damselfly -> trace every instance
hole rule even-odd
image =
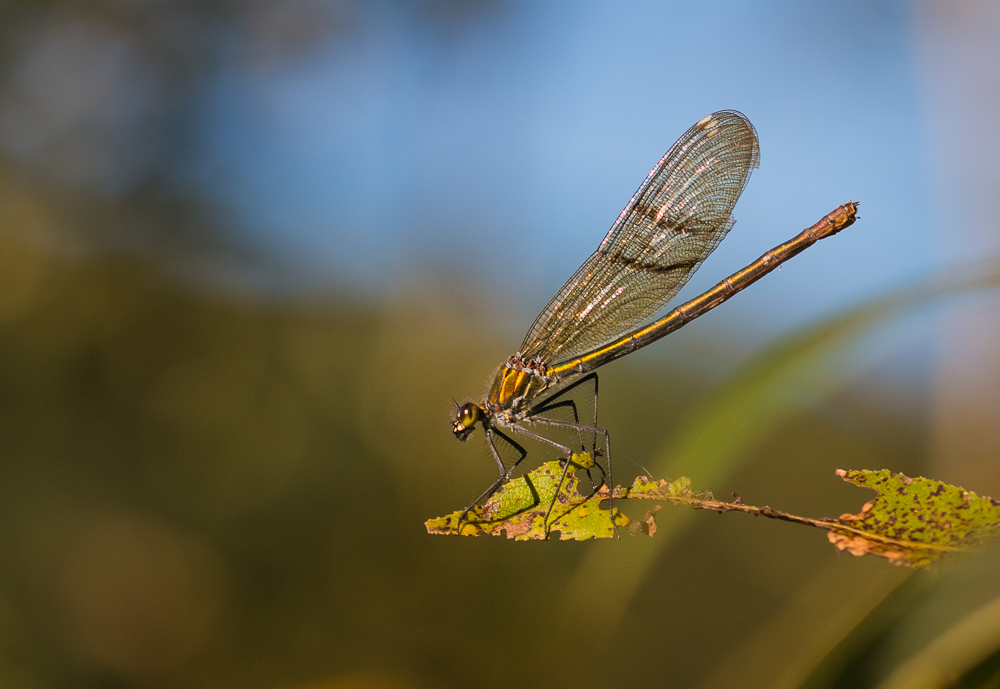
[[[760,157],[755,129],[744,115],[735,111],[720,111],[703,118],[687,131],[658,162],[616,220],[595,253],[569,279],[543,309],[530,328],[519,350],[498,368],[485,400],[457,405],[452,425],[455,436],[464,442],[480,423],[499,470],[499,479],[461,514],[458,526],[473,507],[499,490],[528,453],[511,435],[516,435],[546,444],[566,454],[566,462],[556,493],[561,489],[572,462],[573,449],[536,431],[540,427],[569,429],[579,435],[581,450],[586,452],[584,437],[591,438],[591,454],[596,457],[598,437],[603,438],[608,483],[613,487],[609,431],[597,425],[597,374],[594,369],[655,341],[719,305],[810,246],[854,223],[857,203],[845,203],[794,238],[774,248],[706,292],[644,326],[676,294],[733,227],[732,211]],[[587,382],[593,385],[593,422],[581,421],[571,393]],[[497,450],[496,437],[502,438],[520,454],[508,469]],[[555,411],[572,414],[573,422],[551,417]],[[554,501],[545,516],[546,532]]]

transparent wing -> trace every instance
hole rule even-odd
[[[556,363],[595,349],[638,327],[658,312],[677,293],[703,261],[715,249],[735,222],[730,215],[753,170],[760,162],[757,136],[748,118],[736,111],[719,111],[699,121],[682,136],[661,159],[626,206],[594,254],[567,281],[537,317],[519,350],[525,359]]]

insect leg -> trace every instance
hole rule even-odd
[[[508,481],[510,476],[527,455],[527,451],[518,443],[502,432],[492,427],[485,427],[485,433],[488,446],[497,463],[500,473],[498,480],[493,484],[462,512],[456,524],[456,530],[459,530],[462,522],[470,511],[483,500],[487,500],[502,486]],[[505,466],[495,445],[493,434],[500,436],[518,452],[519,456],[508,470]]]
[[[567,428],[574,428],[578,430],[603,435],[605,440],[605,452],[608,466],[607,475],[607,483],[609,487],[609,507],[611,511],[612,521],[614,516],[613,507],[613,497],[614,485],[612,479],[612,465],[610,447],[610,434],[606,429],[598,427],[572,423],[537,416],[526,419],[527,422],[538,424]],[[567,474],[571,457],[569,457],[559,483],[556,495],[561,488]],[[554,499],[546,516],[546,525],[554,504]],[[554,441],[544,440],[550,444],[558,446]],[[531,434],[536,437],[543,438],[535,434]],[[523,433],[524,429],[517,429]]]
[[[586,426],[580,424],[579,414],[577,409],[576,402],[572,399],[557,401],[578,387],[589,383],[593,384],[594,413],[592,427],[597,428],[599,375],[595,372],[591,373],[548,396],[533,405],[528,415],[533,416],[539,415],[561,407],[572,407],[574,422],[579,426],[577,430],[581,448],[585,452],[586,446],[583,437]],[[597,433],[590,432],[591,452],[596,464]],[[602,474],[602,479],[605,474],[603,467],[597,464]],[[587,472],[593,485],[593,480],[588,467]]]

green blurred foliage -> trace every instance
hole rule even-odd
[[[516,544],[485,539],[433,538],[424,533],[423,520],[471,498],[491,480],[495,468],[481,442],[456,443],[449,432],[450,394],[481,392],[492,366],[505,355],[501,339],[465,314],[491,312],[487,305],[456,304],[432,287],[416,287],[406,299],[374,310],[317,298],[279,302],[178,283],[153,263],[135,258],[65,255],[42,248],[22,234],[22,228],[62,222],[22,189],[19,203],[4,203],[0,380],[4,394],[0,430],[3,559],[0,568],[0,673],[7,686],[298,686],[323,680],[334,686],[501,686],[516,672],[559,684],[597,686],[624,680],[634,686],[658,686],[666,662],[679,683],[690,685],[753,639],[754,630],[776,618],[814,578],[832,568],[842,580],[877,581],[898,576],[882,564],[833,557],[821,538],[753,520],[719,519],[704,512],[658,556],[618,622],[592,620],[594,635],[585,645],[572,640],[560,607],[567,604],[584,617],[618,585],[614,565],[582,590],[570,585],[583,559],[598,546],[622,566],[652,542],[631,537],[603,544]],[[832,472],[847,457],[918,472],[923,450],[920,419],[869,406],[858,390],[833,402],[796,411],[722,487],[748,497],[786,495],[830,512]],[[602,419],[614,431],[622,472],[641,473],[638,464],[683,423],[691,400],[704,399],[706,388],[681,368],[643,361],[612,366],[602,378]],[[786,628],[801,639],[810,621],[790,613]],[[833,513],[856,507],[856,495],[841,496]],[[498,660],[497,635],[510,641]],[[657,663],[627,663],[634,657],[656,657]]]
[[[434,538],[422,522],[472,499],[494,479],[496,469],[479,437],[457,444],[448,430],[452,396],[478,396],[527,323],[481,295],[436,282],[416,283],[400,298],[379,304],[326,295],[276,298],[233,286],[280,267],[236,244],[217,200],[199,183],[193,139],[198,101],[227,49],[247,60],[296,59],[319,36],[350,30],[350,2],[109,2],[8,2],[0,4],[0,119],[5,127],[0,174],[0,686],[26,689],[150,687],[305,687],[337,689],[531,685],[648,687],[794,684],[811,676],[818,686],[852,686],[889,672],[963,617],[949,604],[920,603],[923,589],[889,595],[905,575],[879,561],[840,557],[808,530],[704,514],[678,522],[678,510],[661,511],[656,539],[517,544],[495,539]],[[928,452],[926,410],[910,396],[837,372],[806,399],[796,397],[808,367],[762,377],[765,361],[717,391],[683,364],[643,352],[601,372],[601,421],[614,433],[616,481],[684,461],[697,485],[805,514],[835,514],[857,508],[851,489],[830,489],[836,467],[872,467],[920,475]],[[489,2],[415,1],[422,21],[450,21]],[[906,614],[920,615],[922,635],[890,647],[889,636],[909,629]],[[726,424],[738,422],[747,435],[732,443]],[[719,371],[737,365],[719,354]]]

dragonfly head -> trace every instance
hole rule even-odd
[[[469,402],[464,404],[456,406],[453,422],[453,433],[459,440],[464,441],[470,436],[474,429],[476,423],[482,420],[483,416],[483,411],[477,404]]]

